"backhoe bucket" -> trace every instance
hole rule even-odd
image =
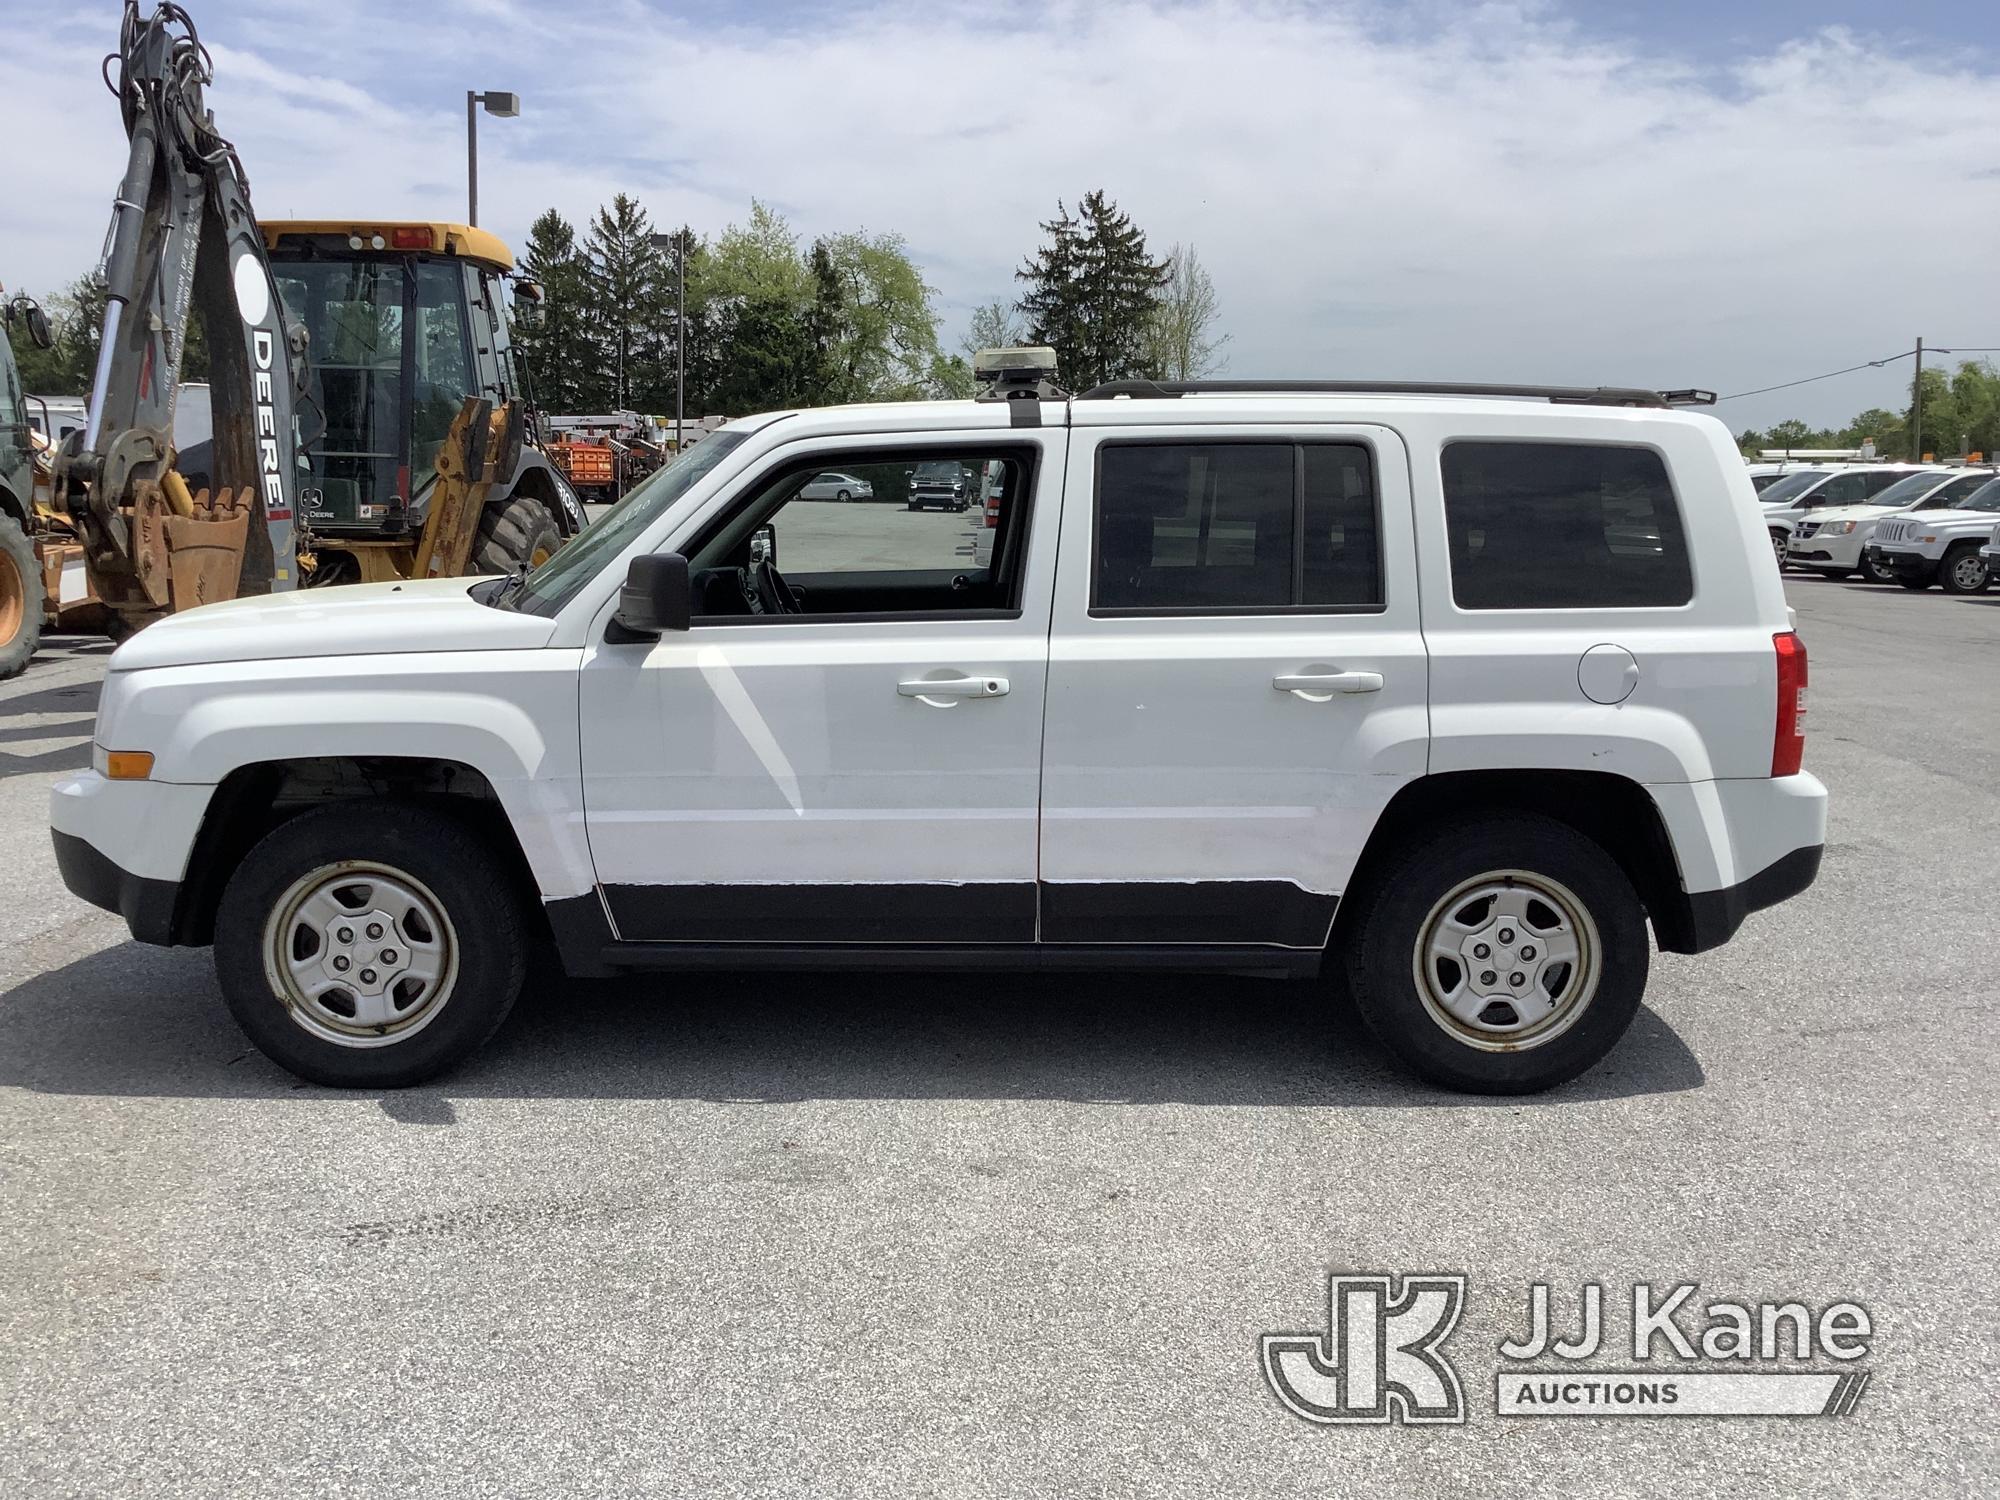
[[[187,517],[173,515],[166,518],[165,530],[172,585],[172,608],[180,611],[238,596],[252,511],[247,490],[239,501],[227,494],[210,503],[206,489],[194,497],[194,515]]]

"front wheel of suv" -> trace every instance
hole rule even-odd
[[[1864,551],[1859,572],[1861,578],[1872,583],[1884,585],[1897,581],[1897,575],[1885,566],[1872,559]]]
[[[1574,1078],[1604,1057],[1628,1029],[1645,989],[1649,957],[1645,910],[1620,866],[1601,846],[1559,821],[1510,813],[1440,827],[1408,845],[1360,894],[1361,908],[1345,928],[1348,977],[1358,1007],[1374,1035],[1411,1070],[1437,1085],[1482,1094],[1522,1094],[1544,1090]]]
[[[1988,564],[1980,554],[1981,542],[1974,540],[1958,544],[1947,553],[1939,569],[1939,582],[1946,593],[1961,595],[1977,594],[1984,591],[1990,582],[1991,572]]]
[[[422,1082],[462,1062],[497,1030],[521,989],[528,946],[521,902],[491,848],[464,822],[421,802],[333,803],[283,822],[251,849],[226,886],[215,924],[215,964],[226,1003],[248,1038],[272,1060],[308,1081],[337,1087],[398,1088]]]

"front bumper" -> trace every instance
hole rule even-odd
[[[56,859],[63,882],[71,893],[94,905],[122,916],[136,941],[163,946],[172,944],[181,883],[143,877],[121,867],[80,836],[52,829]]]
[[[1899,550],[1888,550],[1871,545],[1867,550],[1868,558],[1881,567],[1899,576],[1919,577],[1934,574],[1938,566],[1938,560],[1914,552]]]
[[[214,787],[145,781],[112,781],[91,770],[58,781],[51,790],[50,823],[59,870],[69,891],[86,901],[123,916],[135,939],[156,945],[175,942],[175,916],[190,853],[214,792]]]
[[[1841,535],[1816,534],[1803,540],[1795,535],[1788,541],[1787,560],[1796,566],[1850,571],[1860,566],[1862,547],[1861,539],[1852,533]]]

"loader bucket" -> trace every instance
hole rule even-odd
[[[227,495],[211,503],[205,490],[195,496],[193,516],[168,515],[164,522],[172,592],[172,606],[176,612],[238,596],[251,513],[247,491],[239,504]]]

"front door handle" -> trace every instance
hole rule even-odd
[[[1333,694],[1356,694],[1380,691],[1384,685],[1383,675],[1377,672],[1346,671],[1326,673],[1282,674],[1273,678],[1273,689],[1294,693],[1314,701],[1327,701]]]
[[[957,700],[966,699],[995,698],[1006,695],[1009,691],[1008,678],[995,676],[958,676],[898,682],[897,691],[900,696],[917,699],[932,706],[949,707]]]

